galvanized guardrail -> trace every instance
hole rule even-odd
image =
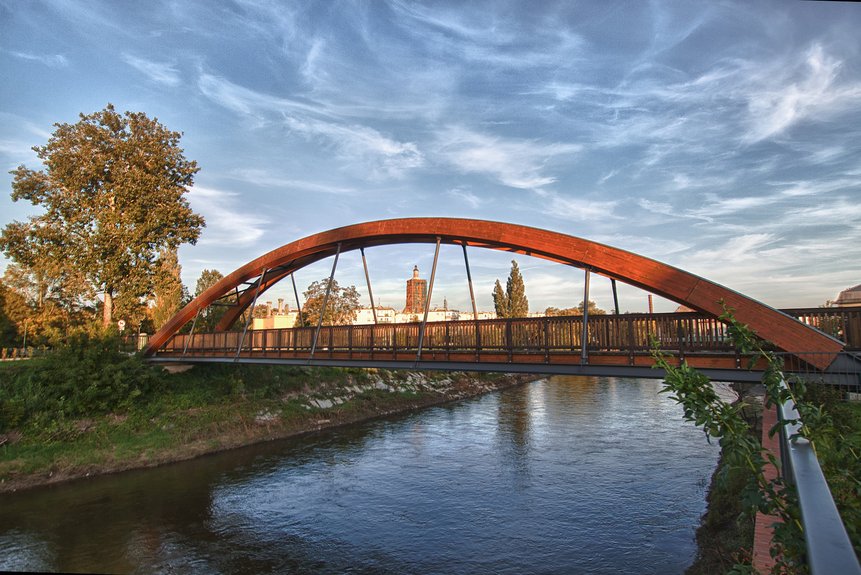
[[[795,485],[798,496],[807,553],[808,566],[813,575],[861,575],[861,567],[828,486],[811,442],[800,435],[801,423],[794,401],[790,399],[781,405],[778,411],[781,421],[780,436],[782,475],[787,482]],[[782,385],[785,390],[787,385],[782,381]]]

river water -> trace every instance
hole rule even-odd
[[[682,573],[695,555],[694,531],[704,510],[707,485],[718,456],[718,447],[707,443],[701,431],[682,421],[681,408],[659,391],[659,381],[609,378],[552,377],[465,401],[294,439],[268,443],[168,466],[0,496],[0,570],[166,573],[472,573]]]

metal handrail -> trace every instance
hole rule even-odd
[[[811,442],[800,435],[801,421],[792,398],[779,405],[781,450],[781,462],[784,478],[796,486],[807,553],[808,566],[813,575],[837,574],[852,575],[861,575],[861,567],[828,486]],[[789,389],[782,380],[781,385],[783,389]]]

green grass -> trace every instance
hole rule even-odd
[[[367,384],[375,370],[220,364],[204,364],[174,375],[141,362],[138,358],[117,354],[109,341],[79,342],[80,347],[33,361],[0,363],[0,443],[0,482],[23,485],[40,483],[48,474],[73,476],[88,472],[111,471],[191,457],[209,451],[316,428],[321,418],[337,425],[433,401],[438,395],[427,392],[368,390],[342,404],[326,410],[307,408],[307,397],[328,397],[340,387]],[[258,422],[255,417],[266,412],[277,415],[273,420]],[[401,380],[404,374],[382,373],[383,379]],[[429,379],[450,377],[446,374],[426,374]],[[483,382],[495,379],[493,375],[480,377]]]

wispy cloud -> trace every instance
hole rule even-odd
[[[37,62],[52,68],[63,68],[68,66],[69,64],[67,57],[61,54],[35,54],[23,52],[12,51],[8,52],[15,57],[20,59]]]
[[[247,247],[254,244],[264,236],[268,219],[256,213],[242,211],[242,202],[238,193],[198,186],[194,186],[189,193],[189,201],[195,210],[203,215],[207,224],[197,245],[206,246],[228,246]]]
[[[202,94],[220,106],[241,114],[261,117],[266,114],[276,113],[280,114],[305,113],[329,115],[327,111],[319,106],[312,105],[295,100],[258,92],[231,82],[219,76],[206,73],[201,73],[198,80],[198,87]]]
[[[353,124],[342,124],[307,118],[285,117],[284,122],[292,130],[312,138],[320,137],[339,150],[340,155],[351,167],[366,170],[371,179],[379,179],[383,177],[402,177],[407,172],[424,164],[424,156],[415,143],[398,141],[388,137],[376,130],[365,126]]]
[[[415,3],[393,1],[391,5],[397,18],[396,22],[416,40],[420,40],[426,48],[449,60],[477,63],[503,68],[523,69],[547,66],[557,68],[566,64],[573,64],[577,53],[585,44],[583,38],[567,27],[559,24],[551,13],[531,27],[516,19],[488,19],[486,9],[477,4],[461,6],[459,10],[448,10],[439,6],[425,7]],[[566,60],[560,58],[564,53]]]
[[[121,56],[125,62],[148,77],[151,81],[164,85],[174,87],[179,85],[182,80],[179,72],[174,64],[152,61],[126,53]]]
[[[546,174],[546,164],[555,158],[561,156],[571,156],[583,150],[581,145],[557,143],[547,144],[534,140],[505,138],[475,132],[463,127],[451,126],[438,133],[437,155],[464,172],[485,174],[510,187],[531,190],[542,188],[555,182],[557,177]]]
[[[749,96],[750,130],[745,136],[746,141],[752,143],[781,134],[795,125],[809,119],[826,119],[847,110],[856,108],[861,97],[861,82],[841,82],[839,76],[842,61],[827,54],[821,45],[815,44],[808,51],[804,60],[781,70],[769,70],[769,78]]]
[[[321,138],[327,146],[333,147],[339,151],[339,155],[349,168],[354,168],[372,179],[387,177],[402,177],[407,171],[424,165],[424,156],[415,143],[398,141],[370,127],[355,123],[343,118],[322,106],[258,92],[238,85],[213,75],[201,74],[198,86],[204,95],[220,105],[241,114],[257,118],[261,125],[282,124],[294,132],[311,139]]]
[[[850,177],[839,177],[832,179],[824,179],[816,181],[805,181],[769,182],[759,189],[751,191],[748,195],[738,196],[721,195],[713,192],[706,192],[697,208],[685,208],[673,202],[652,200],[647,198],[640,198],[636,203],[642,208],[651,212],[675,218],[691,218],[712,223],[721,218],[747,215],[750,220],[754,211],[762,216],[751,218],[765,220],[759,225],[773,225],[773,221],[780,221],[780,215],[802,210],[812,213],[809,204],[812,197],[820,205],[827,206],[829,194],[836,201],[835,194],[844,191],[861,189],[861,179]],[[690,187],[676,186],[672,189],[683,190],[700,187],[695,185]],[[840,212],[829,210],[832,217]],[[676,179],[673,184],[685,183]],[[766,220],[772,220],[771,224]]]
[[[453,188],[448,191],[447,195],[456,201],[464,204],[473,209],[479,208],[483,202],[481,198],[475,194],[463,188]]]
[[[576,221],[599,221],[603,219],[619,217],[613,213],[619,202],[579,198],[564,196],[554,192],[545,192],[537,203],[541,212],[557,218]]]
[[[348,195],[358,193],[357,188],[332,184],[320,181],[301,180],[282,176],[269,170],[255,169],[236,169],[229,173],[229,177],[255,185],[286,190],[299,190],[316,193],[321,193],[337,195]]]

